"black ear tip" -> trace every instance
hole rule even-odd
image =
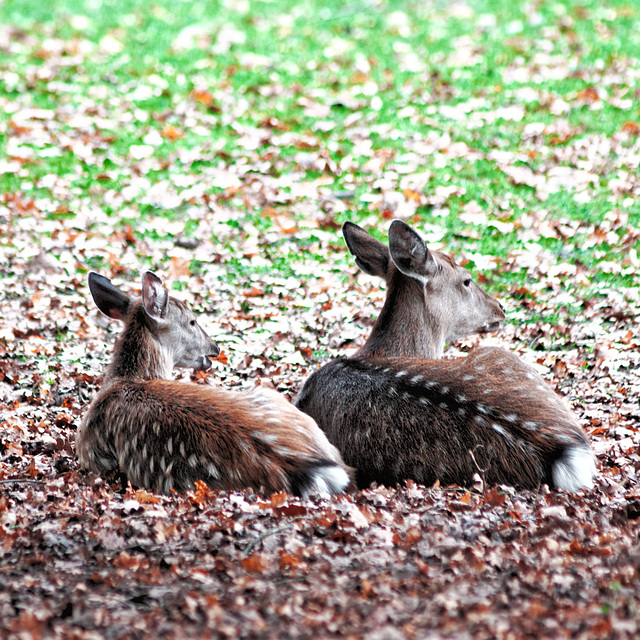
[[[342,233],[346,238],[346,235],[357,229],[359,229],[358,225],[350,221],[345,221],[342,226]]]
[[[162,284],[162,280],[156,274],[151,271],[145,271],[142,278],[144,284],[145,281],[149,281],[153,283]]]
[[[393,220],[390,225],[388,230],[389,240],[390,244],[394,242],[396,238],[406,236],[408,225],[399,220]]]
[[[389,228],[389,239],[390,243],[401,242],[424,242],[419,233],[408,224],[400,220],[393,220]]]
[[[343,237],[351,254],[355,255],[354,243],[357,241],[357,232],[362,230],[359,226],[354,223],[350,221],[345,221],[342,226],[342,231]]]
[[[89,273],[87,278],[89,286],[100,285],[104,286],[110,284],[111,284],[111,280],[108,278],[93,271]]]
[[[405,222],[398,219],[394,219],[391,223],[389,230],[391,232],[399,232],[403,231],[412,230],[412,228]]]

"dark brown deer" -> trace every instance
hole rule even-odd
[[[339,454],[313,420],[295,408],[283,397],[274,391],[260,387],[248,392],[232,392],[208,386],[169,380],[174,367],[207,370],[219,353],[218,346],[199,325],[193,312],[183,303],[169,296],[160,279],[148,271],[142,278],[142,299],[133,299],[114,286],[108,278],[91,272],[88,279],[90,291],[97,306],[106,316],[124,321],[125,327],[115,346],[113,357],[104,377],[104,386],[92,402],[78,432],[77,449],[80,463],[98,475],[116,470],[126,475],[132,484],[160,493],[189,490],[198,479],[215,489],[234,490],[250,488],[267,493],[283,490],[304,497],[315,491],[338,493],[349,483],[349,476]]]
[[[362,271],[385,279],[388,289],[384,307],[365,345],[353,356],[332,361],[309,376],[295,404],[314,418],[343,456],[346,463],[356,468],[356,483],[364,488],[373,481],[392,486],[408,478],[427,485],[434,483],[469,485],[477,472],[490,484],[502,483],[533,490],[543,484],[572,491],[592,487],[595,470],[594,457],[585,436],[566,404],[532,368],[504,348],[477,348],[464,358],[440,360],[445,342],[478,333],[496,330],[505,318],[501,305],[473,282],[468,272],[443,254],[430,251],[418,234],[405,223],[395,220],[389,228],[389,248],[353,223],[345,223],[342,230],[348,247]]]

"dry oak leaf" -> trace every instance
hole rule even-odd
[[[253,554],[245,558],[242,558],[241,563],[245,570],[254,573],[258,573],[262,574],[266,568],[266,564],[261,555],[257,554]]]
[[[176,140],[184,137],[184,132],[178,128],[177,128],[171,124],[167,124],[162,130],[161,133],[162,137],[166,138],[172,141],[172,142]]]

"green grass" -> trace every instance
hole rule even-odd
[[[640,121],[639,91],[640,49],[640,7],[622,0],[539,3],[470,0],[464,12],[448,2],[308,2],[251,0],[245,13],[233,3],[177,0],[67,1],[6,0],[0,7],[0,24],[21,28],[26,40],[0,51],[0,72],[12,82],[0,83],[0,100],[13,109],[0,109],[0,145],[32,148],[35,158],[16,172],[0,173],[0,192],[50,202],[48,220],[84,218],[83,208],[93,206],[110,215],[116,224],[131,225],[135,239],[148,242],[170,241],[173,232],[163,230],[163,220],[184,222],[184,235],[198,234],[198,221],[190,218],[190,202],[175,209],[142,202],[144,194],[123,202],[112,199],[142,174],[153,185],[195,175],[205,183],[205,195],[215,202],[226,190],[211,183],[216,172],[244,167],[241,190],[224,203],[227,225],[240,229],[249,223],[260,232],[273,231],[273,223],[261,213],[265,202],[249,191],[252,174],[277,180],[280,194],[292,194],[291,184],[327,178],[315,165],[300,166],[300,152],[321,156],[338,168],[325,187],[331,191],[355,190],[348,209],[334,214],[336,222],[377,220],[378,237],[384,238],[385,221],[368,196],[383,194],[375,182],[396,171],[395,193],[405,172],[429,172],[423,195],[430,196],[440,187],[457,186],[459,192],[446,198],[435,216],[433,204],[420,204],[410,220],[443,228],[443,246],[454,252],[497,256],[504,263],[531,240],[522,226],[506,234],[458,218],[474,200],[490,220],[518,222],[544,210],[547,219],[581,223],[573,238],[539,237],[536,242],[558,260],[586,266],[594,288],[580,291],[585,296],[602,284],[631,287],[639,284],[637,275],[599,271],[599,262],[620,260],[631,248],[640,249],[638,239],[630,245],[619,230],[619,242],[588,245],[588,225],[599,225],[617,208],[628,213],[628,224],[640,228],[640,204],[619,198],[610,186],[621,171],[636,172],[637,136],[620,137],[626,123]],[[322,252],[307,250],[318,242],[285,235],[261,249],[269,257],[270,267],[236,256],[230,240],[222,247],[230,256],[227,272],[235,280],[272,272],[286,277],[297,274],[297,262],[323,262],[327,241],[319,240]],[[543,198],[534,186],[513,183],[494,157],[499,151],[509,165],[529,168],[544,179],[554,167],[592,170],[600,182],[581,203],[571,185]],[[55,125],[33,140],[10,125],[26,109],[53,110]],[[511,265],[489,274],[494,291],[510,292],[528,277],[527,270]],[[283,204],[266,202],[301,222],[307,214],[297,211],[304,196]],[[41,182],[51,174],[69,179],[71,189],[62,194]],[[153,155],[138,161],[132,157],[132,146],[154,145]],[[368,165],[376,153],[396,153],[382,168]],[[498,110],[521,105],[522,117],[493,117]],[[193,90],[208,92],[212,108],[193,101]],[[181,137],[156,139],[169,123],[180,131]],[[93,268],[104,265],[103,257],[86,255],[83,262]],[[469,153],[453,158],[448,149],[463,142]],[[287,129],[271,131],[264,123],[273,117]],[[437,142],[410,157],[416,144],[433,139]],[[535,138],[526,133],[533,124],[549,129]],[[565,120],[568,136],[550,132]],[[299,141],[307,135],[316,141],[307,151]],[[52,213],[62,202],[68,202],[69,213]],[[199,258],[192,263],[197,272],[207,267]],[[595,103],[588,100],[591,87],[599,94]],[[72,119],[77,113],[87,117],[82,124]],[[58,157],[41,153],[59,147]],[[342,243],[337,230],[332,244]],[[84,158],[82,144],[92,151]]]

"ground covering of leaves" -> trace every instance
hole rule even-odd
[[[640,11],[632,2],[370,2],[343,6],[343,2],[39,2],[9,0],[0,5],[0,533],[0,636],[9,638],[64,637],[456,638],[635,638],[640,634],[640,454],[639,302],[640,195]],[[152,267],[199,313],[203,324],[224,350],[212,373],[196,377],[197,383],[237,387],[271,383],[291,398],[314,367],[361,344],[384,297],[378,283],[358,272],[345,251],[338,226],[349,218],[384,235],[393,216],[409,221],[436,248],[453,252],[507,308],[509,322],[494,341],[519,353],[567,396],[596,450],[600,474],[594,490],[576,495],[547,491],[517,493],[506,487],[379,487],[330,499],[214,493],[202,486],[191,494],[164,498],[109,483],[79,470],[73,447],[76,429],[109,357],[117,326],[99,315],[88,299],[85,273],[94,268],[125,287],[136,287],[141,272]],[[448,350],[448,357],[470,348],[471,339]]]

